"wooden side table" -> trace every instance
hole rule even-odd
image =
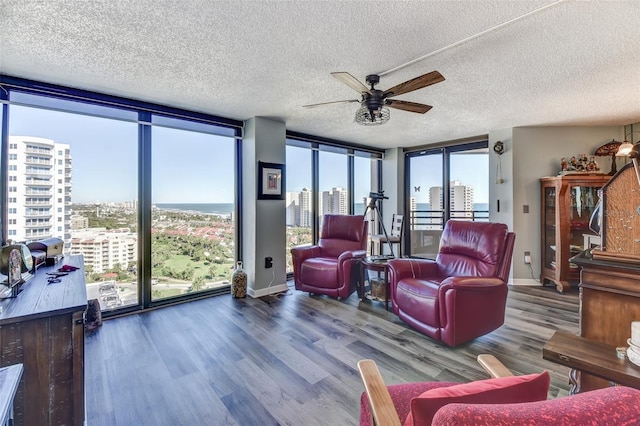
[[[573,369],[570,375],[571,386],[570,394],[579,393],[581,389],[575,373],[576,371],[583,372],[599,377],[613,383],[640,389],[640,367],[632,363],[627,359],[618,358],[615,346],[563,332],[555,332],[543,348],[543,358],[566,366]]]
[[[384,297],[385,309],[388,310],[389,294],[390,289],[388,271],[389,273],[388,262],[389,259],[384,258],[382,259],[377,259],[374,257],[368,256],[370,257],[364,257],[361,261],[362,276],[360,294],[362,301],[366,300],[365,283],[367,279],[367,271],[379,272],[378,273],[382,272],[384,277],[385,299]],[[369,281],[370,288],[372,288],[371,279]]]

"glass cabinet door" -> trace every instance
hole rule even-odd
[[[544,256],[544,267],[554,270],[556,269],[556,187],[546,187],[544,190],[544,203],[545,203],[543,212],[544,216],[544,240],[545,246],[543,250]]]
[[[584,246],[584,236],[593,234],[589,227],[590,218],[595,210],[599,200],[599,191],[600,187],[588,186],[579,186],[577,185],[570,188],[569,231],[569,246],[570,256],[572,257],[589,248]],[[577,265],[570,264],[571,270],[577,270]]]

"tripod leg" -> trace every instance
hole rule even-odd
[[[389,247],[391,256],[395,257],[394,251],[393,249],[393,245],[390,240],[389,236],[382,220],[382,217],[377,206],[374,206],[373,210],[375,211],[378,220],[382,229],[384,236]],[[382,254],[382,243],[380,246],[380,254]]]

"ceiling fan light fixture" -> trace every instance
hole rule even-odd
[[[355,120],[358,124],[367,126],[376,125],[381,125],[385,123],[389,120],[390,116],[390,111],[388,107],[382,106],[378,109],[370,110],[365,106],[361,106],[356,112],[355,116]]]

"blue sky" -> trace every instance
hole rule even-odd
[[[137,199],[137,124],[129,122],[13,105],[10,109],[10,135],[38,136],[71,146],[73,187],[72,198],[74,203],[119,202]],[[234,140],[230,138],[154,126],[152,137],[152,162],[153,178],[152,199],[154,203],[232,203],[234,198],[233,161]],[[452,161],[452,178],[474,187],[475,202],[488,202],[488,162],[486,156],[468,155],[455,155]],[[311,185],[311,163],[309,149],[287,147],[287,191],[298,191]],[[320,151],[320,190],[347,186],[347,164],[345,155]],[[440,167],[433,159],[415,160],[412,169],[412,186],[421,186],[421,191],[415,193],[419,202],[428,202],[428,187],[441,185],[437,177]],[[355,196],[356,202],[369,193],[370,172],[368,159],[356,156],[356,169]]]

